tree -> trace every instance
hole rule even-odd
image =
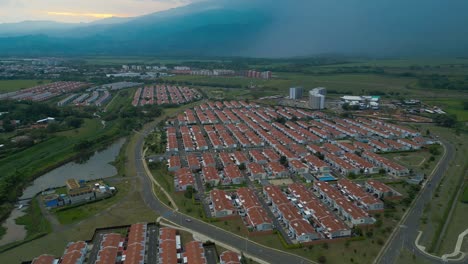
[[[188,198],[186,199],[191,199],[193,196],[194,191],[192,186],[188,186],[186,189],[186,191],[184,193],[184,197]]]
[[[286,157],[285,156],[281,156],[279,161],[280,163],[281,164],[285,166],[288,164],[288,161]]]
[[[434,117],[434,121],[435,121],[437,125],[445,127],[454,127],[456,123],[457,118],[456,115],[450,114],[452,115],[446,114],[439,114]]]
[[[75,128],[75,129],[81,127],[82,123],[83,123],[83,119],[74,117],[69,117],[65,119],[65,121],[66,125],[70,127]]]
[[[430,145],[428,148],[430,153],[435,156],[440,155],[440,152],[439,145]]]
[[[238,166],[239,170],[243,170],[242,171],[246,169],[246,167],[245,163],[242,163]]]
[[[244,254],[242,253],[244,252],[241,252],[241,256],[240,261],[241,264],[248,264],[248,262]]]
[[[322,264],[327,262],[326,257],[322,255],[322,256],[319,257],[318,260],[319,263],[323,263]]]

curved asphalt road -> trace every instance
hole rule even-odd
[[[135,147],[135,154],[134,158],[138,176],[142,179],[142,197],[146,204],[159,215],[166,219],[203,235],[217,241],[224,243],[244,252],[270,263],[292,263],[296,264],[303,263],[314,263],[313,261],[294,255],[262,246],[223,230],[193,218],[191,222],[187,222],[184,220],[190,217],[170,209],[163,204],[153,195],[152,188],[152,183],[144,168],[143,162],[142,151],[144,144],[144,136],[150,132],[152,128],[148,128],[142,133],[137,133],[138,137]]]
[[[429,263],[444,263],[440,258],[436,258],[424,253],[417,248],[415,244],[415,241],[418,235],[420,223],[420,219],[423,213],[424,208],[426,204],[431,202],[433,194],[448,168],[450,161],[454,159],[455,153],[453,145],[446,141],[442,141],[446,149],[446,154],[440,162],[432,177],[427,182],[418,197],[417,197],[414,205],[408,213],[406,218],[397,229],[395,232],[394,237],[390,238],[391,240],[387,245],[380,258],[375,261],[375,263],[390,264],[398,263],[398,258],[402,249],[406,249],[415,254],[418,258],[422,258]],[[466,260],[455,261],[451,261],[448,263],[467,263]]]

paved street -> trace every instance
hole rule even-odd
[[[398,257],[403,249],[409,250],[412,253],[430,263],[445,263],[438,258],[435,258],[421,252],[415,245],[415,241],[418,235],[420,223],[420,219],[423,213],[424,208],[426,204],[431,202],[432,195],[448,168],[450,161],[453,160],[455,153],[454,146],[447,142],[443,142],[446,148],[446,155],[441,161],[432,178],[428,180],[420,195],[415,202],[414,206],[407,216],[407,217],[398,228],[393,238],[385,250],[380,259],[375,263],[390,264],[398,263]],[[450,263],[466,263],[466,259],[458,262],[450,261]]]
[[[230,246],[238,249],[269,263],[312,263],[312,260],[307,260],[301,257],[289,254],[281,251],[268,248],[255,243],[213,226],[194,218],[193,217],[191,222],[186,222],[185,219],[189,217],[168,208],[155,198],[152,192],[152,185],[150,180],[146,174],[143,163],[143,157],[141,156],[144,140],[144,135],[150,132],[152,130],[149,129],[143,133],[138,133],[138,139],[135,148],[135,155],[134,159],[136,163],[137,174],[141,179],[143,183],[142,195],[145,203],[157,214],[162,216],[167,219],[184,227],[199,233]]]

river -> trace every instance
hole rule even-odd
[[[64,186],[67,179],[87,180],[91,180],[111,177],[117,175],[117,169],[111,164],[119,154],[121,148],[125,142],[125,138],[123,138],[118,140],[104,150],[95,152],[86,162],[82,163],[70,162],[48,172],[34,180],[32,184],[25,189],[20,199],[29,199],[34,197],[38,193],[48,188],[52,188]]]

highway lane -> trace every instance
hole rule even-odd
[[[270,263],[314,263],[314,262],[295,255],[265,247],[233,234],[194,218],[191,218],[181,213],[170,209],[163,204],[153,195],[152,188],[152,184],[144,168],[143,162],[142,151],[144,144],[144,136],[150,132],[153,128],[148,128],[142,133],[137,133],[138,138],[135,147],[135,154],[134,158],[137,172],[137,176],[141,178],[142,182],[142,197],[147,206],[152,209],[155,213],[172,222],[201,234],[214,240],[218,241]],[[191,219],[191,223],[186,221],[187,217]]]
[[[406,249],[415,254],[418,258],[422,258],[429,263],[445,263],[439,258],[435,258],[421,251],[416,247],[415,242],[418,235],[420,221],[425,205],[431,202],[432,200],[433,193],[442,179],[449,166],[450,161],[454,159],[455,153],[454,146],[448,142],[442,141],[446,149],[446,154],[440,162],[432,177],[428,181],[417,198],[411,211],[409,211],[406,218],[397,229],[393,238],[388,244],[380,259],[376,261],[376,263],[389,264],[398,263],[397,261],[401,251]],[[466,259],[459,261],[450,261],[450,263],[466,263]]]

